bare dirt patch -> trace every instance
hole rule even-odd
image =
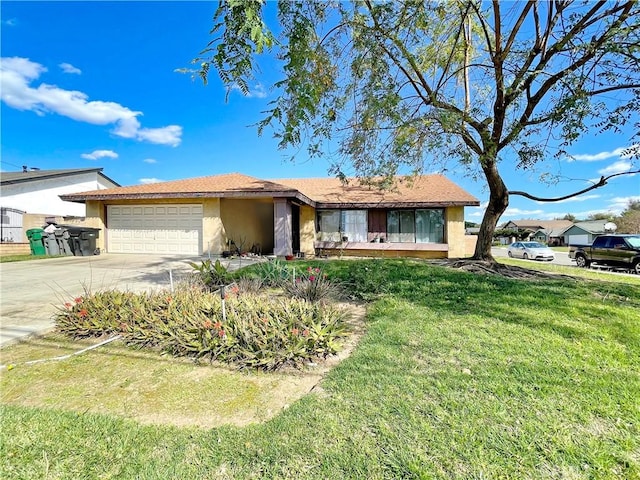
[[[121,416],[141,423],[210,428],[222,425],[241,426],[268,420],[310,392],[322,393],[322,380],[328,372],[351,354],[364,332],[365,306],[349,304],[344,306],[351,312],[348,322],[352,332],[344,341],[342,350],[336,355],[309,365],[303,370],[288,369],[276,373],[240,372],[224,367],[171,358],[147,352],[132,350],[116,342],[65,360],[26,365],[22,362],[36,358],[47,358],[86,348],[87,342],[74,345],[54,335],[49,343],[46,337],[32,340],[33,344],[25,343],[11,346],[1,350],[3,363],[13,363],[16,367],[0,371],[0,397],[1,403]]]

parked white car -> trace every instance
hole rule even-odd
[[[555,258],[555,252],[548,247],[538,242],[515,242],[508,246],[508,257],[537,260],[553,261]]]

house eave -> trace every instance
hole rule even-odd
[[[316,202],[316,208],[321,209],[387,209],[396,208],[400,209],[405,208],[443,208],[459,206],[479,206],[481,202],[461,201],[450,201],[428,202],[400,202],[397,201],[393,202]]]
[[[286,191],[270,191],[258,190],[252,191],[244,190],[242,191],[208,192],[170,192],[136,193],[132,194],[128,193],[116,194],[112,193],[106,194],[93,194],[89,195],[77,194],[72,194],[60,195],[61,200],[79,203],[85,203],[88,201],[101,201],[106,202],[128,200],[152,200],[175,199],[193,199],[216,198],[255,198],[266,197],[296,199],[311,206],[315,206],[315,202],[299,192],[294,190]]]

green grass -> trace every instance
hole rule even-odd
[[[269,421],[241,428],[226,426],[210,429],[145,426],[111,416],[18,406],[2,407],[0,478],[131,478],[148,479],[187,478],[396,479],[401,478],[640,479],[640,286],[609,281],[557,279],[540,281],[512,280],[486,275],[476,275],[409,261],[376,261],[322,262],[329,275],[346,281],[366,275],[381,282],[379,299],[369,305],[366,335],[354,353],[326,376],[321,394],[309,394]],[[92,380],[92,371],[80,367],[72,373],[80,383]]]
[[[49,255],[41,256],[37,256],[29,254],[22,254],[20,255],[8,255],[0,256],[0,263],[16,262],[36,260],[40,260],[54,258],[58,258],[62,255],[57,255],[47,256]]]
[[[614,273],[600,271],[596,269],[577,268],[576,266],[564,266],[546,262],[516,259],[504,257],[496,258],[497,262],[508,265],[513,265],[537,271],[555,273],[561,275],[566,275],[582,279],[595,280],[605,282],[622,283],[640,286],[640,276],[632,274],[624,274],[622,275]]]

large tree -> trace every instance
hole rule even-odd
[[[384,187],[398,170],[420,172],[427,163],[430,169],[444,168],[449,160],[459,162],[469,175],[485,180],[490,198],[481,225],[474,259],[491,260],[491,240],[499,218],[508,206],[510,193],[536,198],[524,191],[508,190],[501,169],[533,169],[552,157],[566,154],[565,149],[582,136],[605,131],[624,132],[630,123],[635,134],[627,135],[630,156],[637,160],[640,99],[640,5],[636,2],[578,2],[569,0],[508,2],[462,1],[345,2],[309,1],[279,1],[276,16],[259,0],[222,0],[214,17],[213,39],[199,60],[204,81],[213,66],[229,89],[239,87],[246,92],[258,69],[259,54],[274,51],[283,66],[283,78],[274,85],[278,95],[258,127],[273,126],[282,148],[306,146],[311,155],[325,156],[333,149],[331,172],[341,177],[354,174],[365,181],[376,181]],[[610,177],[603,177],[580,192],[604,186]],[[267,18],[273,18],[277,25],[268,25]],[[557,199],[581,193],[572,192]]]
[[[640,234],[640,200],[630,200],[626,208],[617,219],[613,220],[617,225],[618,233],[629,233]]]

